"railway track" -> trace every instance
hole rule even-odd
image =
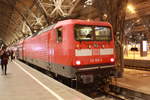
[[[112,92],[108,92],[106,93],[105,94],[105,95],[98,97],[94,98],[94,100],[129,100],[124,97],[125,96],[118,95]]]
[[[116,100],[129,100],[124,97],[125,96],[118,95],[112,92],[109,92],[107,93],[108,95],[109,96]]]

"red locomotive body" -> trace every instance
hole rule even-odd
[[[88,74],[92,75],[92,79],[93,78],[98,75],[103,76],[102,74],[108,74],[105,76],[110,75],[111,71],[112,72],[115,67],[115,61],[114,42],[112,28],[112,27],[109,23],[105,22],[83,21],[85,20],[64,20],[66,21],[61,21],[57,23],[54,25],[50,26],[45,29],[41,31],[36,35],[27,39],[26,39],[20,44],[20,48],[18,48],[19,54],[19,59],[29,62],[43,68],[52,72],[59,75],[69,78],[75,78],[77,74],[77,73],[81,73],[80,76],[86,76]],[[84,80],[84,77],[81,77],[82,80]],[[86,73],[85,75],[83,74]]]

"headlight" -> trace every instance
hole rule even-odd
[[[113,58],[111,58],[110,61],[113,62],[116,60]]]
[[[76,65],[80,65],[81,63],[78,59],[76,62]]]

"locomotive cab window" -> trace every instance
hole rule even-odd
[[[79,25],[77,25],[75,29],[75,34],[76,40],[92,40],[93,38],[92,34],[93,30],[91,26],[83,26],[83,27]]]
[[[58,42],[62,42],[62,27],[58,28],[56,30],[56,35],[57,37],[56,38]]]
[[[94,30],[95,30],[95,38],[96,40],[105,41],[110,41],[111,39],[111,32],[110,28],[106,27],[102,27],[96,26]]]
[[[78,41],[89,41],[87,40],[92,41],[92,40],[95,41],[110,41],[112,38],[111,32],[111,28],[103,26],[99,26],[89,25],[75,25],[75,39]]]

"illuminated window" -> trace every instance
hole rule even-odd
[[[83,40],[88,41],[110,41],[112,38],[111,32],[111,28],[103,26],[99,26],[89,25],[76,25],[75,28],[75,39],[81,41],[85,41]]]

